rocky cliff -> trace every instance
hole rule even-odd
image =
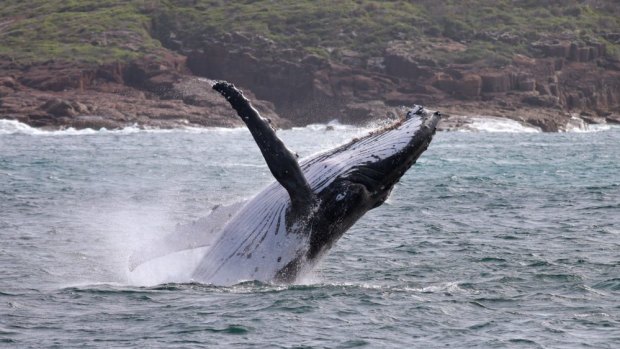
[[[389,115],[393,107],[415,103],[426,105],[457,115],[491,115],[507,117],[540,127],[546,131],[557,131],[563,128],[571,117],[578,116],[592,123],[619,122],[620,102],[620,61],[605,56],[605,46],[600,44],[580,46],[574,43],[534,43],[541,54],[533,57],[517,54],[505,66],[492,68],[474,64],[452,64],[442,67],[436,62],[424,56],[428,50],[464,51],[464,45],[445,38],[424,48],[407,41],[394,41],[388,45],[383,56],[372,60],[357,60],[353,51],[349,60],[337,62],[314,55],[301,55],[283,50],[281,54],[274,55],[279,49],[275,44],[261,38],[234,34],[225,40],[206,43],[202,49],[188,51],[187,67],[193,74],[218,79],[227,79],[254,92],[257,97],[273,102],[276,111],[298,124],[328,121],[336,117],[345,122],[361,123]],[[250,44],[251,40],[264,42]]]
[[[186,58],[170,52],[163,52],[159,55],[148,56],[126,63],[115,63],[98,66],[73,64],[52,61],[26,66],[15,64],[5,64],[0,66],[4,76],[0,80],[0,116],[21,121],[35,127],[56,128],[120,128],[132,125],[163,128],[202,126],[229,127],[241,126],[241,122],[230,115],[229,105],[210,88],[211,83],[188,72],[185,64]],[[255,105],[265,117],[272,119],[276,127],[287,127],[291,125],[289,121],[279,118],[270,102],[257,100],[251,92],[247,91],[249,98],[255,99]]]
[[[38,11],[27,12],[23,4],[12,6],[26,13],[21,16],[7,10],[0,25],[0,37],[9,40],[15,50],[6,50],[0,42],[0,117],[19,120],[37,127],[116,128],[134,124],[155,127],[204,126],[240,126],[225,102],[210,90],[208,79],[226,79],[238,85],[255,101],[258,109],[279,128],[333,120],[358,124],[393,116],[394,108],[401,105],[422,104],[451,115],[486,115],[507,117],[551,131],[562,130],[571,118],[578,117],[590,123],[620,122],[620,60],[617,52],[620,36],[613,20],[602,16],[600,11],[618,8],[609,2],[597,13],[595,5],[574,5],[557,16],[563,20],[567,17],[598,30],[597,34],[515,32],[508,27],[498,31],[466,26],[466,15],[434,13],[432,4],[408,5],[411,11],[424,9],[428,12],[415,15],[416,23],[410,26],[394,24],[378,16],[401,16],[398,8],[362,2],[342,2],[324,10],[314,5],[296,8],[262,2],[235,7],[202,1],[129,5],[97,4],[58,9],[63,16],[57,26],[62,27],[73,14],[94,13],[116,19],[120,8],[130,12],[136,22],[126,30],[106,28],[123,22],[102,24],[100,33],[89,32],[75,23],[75,47],[63,43],[65,51],[47,48],[52,37],[30,46],[15,39],[25,35],[41,15]],[[220,12],[237,20],[251,18],[257,23],[269,24],[268,36],[259,31],[234,30],[226,17],[208,17]],[[525,25],[496,11],[507,5],[502,3],[495,8],[488,7],[487,21],[513,21],[513,27]],[[320,20],[323,15],[336,21],[344,15],[348,21],[343,28]],[[525,2],[517,10],[530,15],[542,10]],[[85,44],[93,52],[106,52],[101,61],[83,53]],[[588,24],[591,17],[613,26],[608,28]],[[307,27],[290,19],[308,17]],[[357,16],[370,16],[368,23],[356,21]],[[449,12],[461,5],[441,5]],[[313,33],[324,28],[328,31],[318,38]],[[35,43],[44,34],[27,36]],[[285,9],[288,16],[273,17]],[[263,19],[255,13],[273,13]],[[443,128],[453,127],[449,117]],[[191,27],[205,19],[210,19],[201,26]],[[562,8],[559,4],[550,4],[551,9]],[[471,24],[481,15],[475,12]],[[253,9],[246,14],[243,6]],[[535,18],[533,23],[545,23]]]

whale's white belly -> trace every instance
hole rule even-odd
[[[277,182],[266,188],[253,199],[248,202],[238,213],[233,216],[223,229],[221,236],[208,251],[194,272],[192,277],[195,281],[220,285],[231,285],[245,280],[272,281],[280,270],[290,262],[299,256],[304,254],[308,246],[308,237],[298,233],[287,233],[285,219],[287,209],[290,204],[288,193]]]

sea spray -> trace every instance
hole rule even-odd
[[[489,132],[492,133],[538,133],[542,132],[540,128],[524,124],[520,122],[505,118],[483,116],[485,117],[475,117],[468,118],[469,123],[463,125],[459,131]]]

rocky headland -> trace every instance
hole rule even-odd
[[[339,120],[344,123],[362,124],[384,118],[394,117],[394,108],[403,105],[420,104],[442,111],[446,116],[442,129],[454,129],[467,122],[466,116],[500,116],[538,127],[547,133],[563,130],[572,118],[578,117],[588,123],[620,123],[620,58],[607,47],[620,44],[620,35],[612,31],[606,33],[605,40],[579,40],[570,35],[544,35],[533,39],[515,34],[476,31],[474,39],[436,33],[423,42],[397,38],[385,43],[373,55],[347,48],[330,49],[330,54],[292,47],[253,32],[225,31],[208,37],[180,36],[179,24],[163,20],[161,14],[149,22],[147,33],[159,46],[128,58],[107,60],[103,62],[75,61],[65,57],[42,60],[20,60],[0,50],[0,117],[18,120],[32,126],[46,128],[120,128],[131,125],[166,128],[189,126],[211,126],[232,127],[241,125],[224,100],[211,90],[209,78],[228,80],[241,87],[263,115],[271,120],[275,127],[286,127]],[[503,56],[492,63],[478,58],[470,62],[441,60],[443,56],[457,57],[470,54],[473,39],[496,45],[526,45],[528,51]],[[129,47],[139,47],[141,39],[129,32],[116,36]],[[19,18],[15,17],[0,23],[0,36],[11,34],[11,27]],[[106,42],[95,41],[90,44],[105,48]]]

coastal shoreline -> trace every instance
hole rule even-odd
[[[400,54],[399,69],[386,67],[384,72],[346,65],[312,55],[301,58],[280,57],[278,62],[271,62],[273,54],[259,51],[244,52],[234,45],[215,55],[219,61],[204,53],[183,55],[164,49],[157,55],[150,55],[125,63],[120,62],[96,65],[51,60],[43,63],[21,64],[0,59],[0,114],[1,118],[17,120],[34,127],[50,129],[77,128],[99,128],[116,129],[136,124],[145,127],[169,128],[182,127],[237,127],[242,124],[232,114],[225,100],[211,90],[211,78],[228,80],[241,87],[263,116],[271,120],[274,127],[283,128],[326,122],[337,119],[346,124],[362,125],[395,116],[394,110],[400,106],[419,104],[443,113],[449,122],[444,121],[445,128],[453,128],[466,121],[466,115],[481,115],[506,118],[550,132],[563,131],[578,119],[587,124],[620,124],[620,62],[604,57],[584,62],[574,62],[569,59],[548,57],[535,59],[519,56],[506,68],[491,70],[470,65],[442,69],[418,66],[409,51],[386,51],[385,62]],[[416,78],[406,77],[412,70],[424,68]],[[248,57],[254,57],[250,64],[242,61]],[[287,65],[287,72],[281,72],[281,65]]]
[[[486,115],[506,118],[550,132],[562,131],[578,120],[588,124],[620,123],[620,60],[619,5],[608,0],[590,4],[574,1],[541,5],[476,1],[476,5],[456,3],[410,2],[396,6],[368,1],[333,2],[327,7],[311,2],[300,5],[262,1],[247,3],[183,2],[104,2],[88,1],[66,4],[42,4],[26,1],[10,1],[0,12],[0,116],[40,128],[119,128],[135,124],[145,127],[235,127],[241,125],[223,99],[210,90],[208,79],[229,81],[242,89],[264,117],[269,118],[275,128],[289,128],[339,119],[341,123],[359,125],[395,117],[395,108],[417,104],[440,111],[455,124],[466,121],[465,115]]]
[[[181,63],[157,66],[153,69],[147,60],[123,67],[111,65],[93,68],[76,67],[52,62],[39,66],[4,70],[9,72],[0,78],[0,118],[19,121],[34,127],[50,130],[57,130],[69,128],[82,129],[119,129],[133,125],[144,127],[166,129],[184,127],[240,127],[240,121],[233,117],[225,101],[211,90],[211,81],[195,75]],[[277,129],[325,122],[335,119],[347,124],[361,125],[395,117],[395,110],[401,105],[422,104],[445,115],[440,130],[455,130],[469,123],[468,116],[484,116],[505,118],[549,132],[563,131],[578,124],[620,124],[620,113],[607,112],[601,116],[595,111],[570,112],[548,107],[538,107],[511,103],[515,94],[504,99],[500,95],[489,101],[444,98],[436,98],[425,101],[415,94],[400,97],[399,103],[392,101],[387,105],[378,93],[369,100],[350,99],[348,104],[344,103],[338,108],[315,108],[316,115],[308,115],[304,118],[295,115],[289,116],[286,109],[282,113],[273,101],[260,99],[249,89],[242,85],[245,94],[252,100],[263,116],[269,118]],[[149,76],[134,84],[126,78],[132,75]],[[315,101],[304,101],[299,107],[305,109]]]

